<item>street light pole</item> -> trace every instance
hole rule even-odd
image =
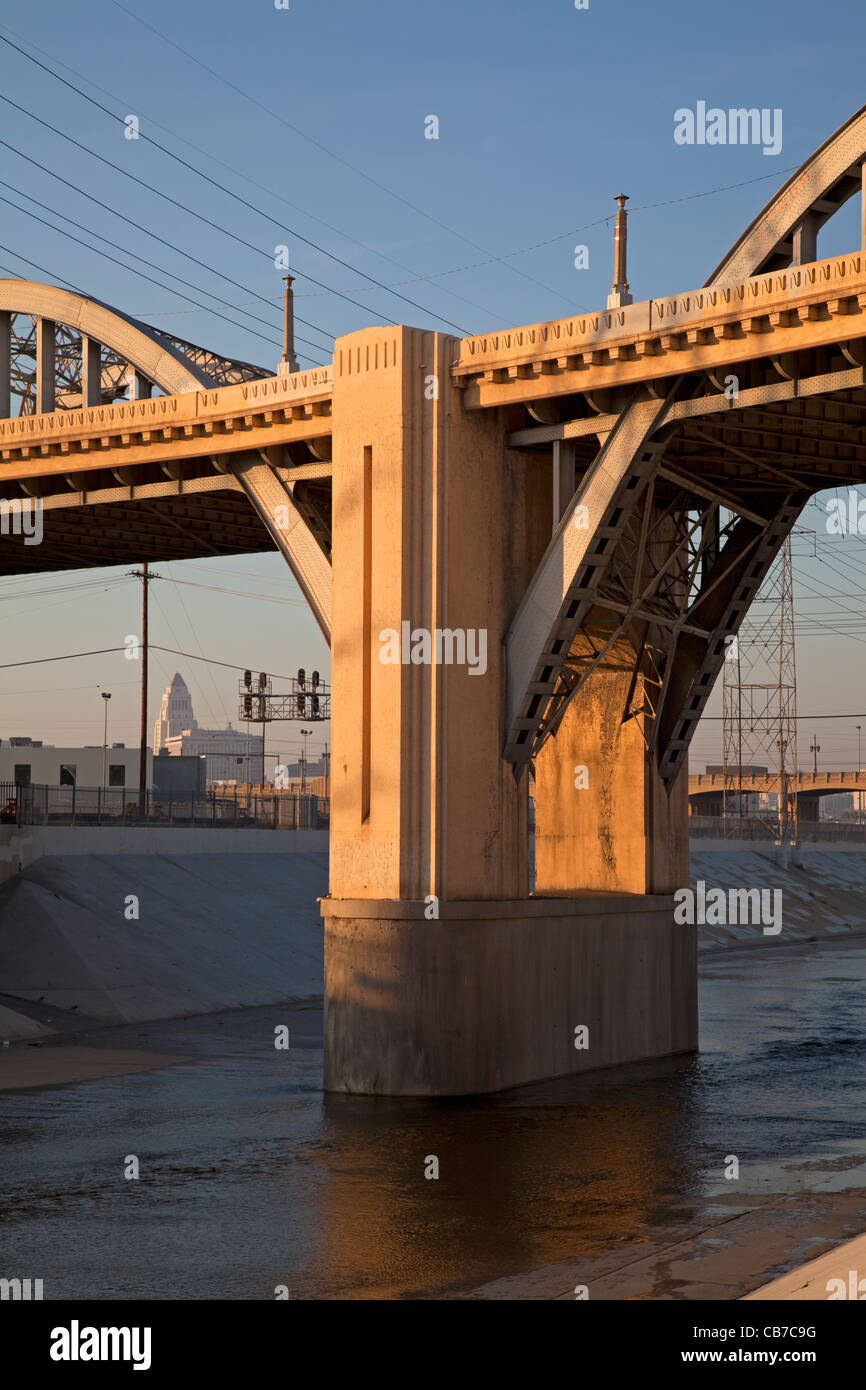
[[[862,821],[863,812],[862,791],[859,787],[859,777],[861,770],[861,726],[857,724],[858,740],[858,822]]]
[[[104,703],[104,731],[103,754],[103,766],[102,781],[104,791],[107,787],[107,730],[108,702],[111,697],[111,693],[103,691],[102,696]]]
[[[313,730],[301,729],[300,732],[305,741],[302,746],[301,765],[301,794],[305,794],[306,786],[306,739],[312,734]]]

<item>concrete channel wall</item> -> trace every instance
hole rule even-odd
[[[109,1022],[170,1017],[291,1000],[320,1001],[323,994],[323,924],[318,900],[328,893],[327,831],[142,827],[4,827],[0,827],[0,1037],[30,1037],[46,1029],[49,1016],[64,1028],[78,1018]],[[692,843],[692,887],[782,890],[782,932],[766,937],[760,924],[698,925],[696,941],[701,952],[866,935],[866,851],[850,846],[812,846],[783,863],[775,846],[701,841]],[[561,923],[534,929],[561,930]],[[495,960],[495,930],[489,946]]]
[[[226,827],[120,826],[11,826],[0,826],[0,884],[44,857],[93,855],[98,856],[129,855],[190,855],[328,853],[328,829],[315,830]]]

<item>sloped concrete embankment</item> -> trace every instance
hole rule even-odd
[[[37,1038],[78,1018],[114,1023],[165,1018],[287,1001],[319,1001],[323,987],[323,930],[316,899],[327,893],[327,853],[320,848],[306,852],[94,854],[83,843],[75,855],[43,855],[0,886],[0,1038]],[[708,847],[692,842],[692,887],[701,879],[707,888],[783,890],[782,932],[767,937],[759,924],[700,925],[697,929],[701,951],[866,936],[866,851],[818,849],[785,866],[777,863],[773,846]],[[127,919],[126,902],[132,894],[138,899],[138,919]]]
[[[708,889],[739,889],[782,890],[782,930],[776,935],[765,935],[761,924],[698,925],[699,948],[704,951],[743,946],[828,940],[866,935],[866,851],[825,847],[794,854],[787,866],[780,862],[774,845],[707,849],[694,840],[691,847],[691,873],[693,889],[702,880]]]
[[[5,997],[1,1031],[4,1038],[31,1037],[44,1030],[47,1007],[63,1015],[109,1022],[134,1022],[286,1001],[321,1000],[323,985],[323,931],[316,899],[327,892],[327,853],[320,852],[170,855],[166,853],[45,856],[0,886],[0,993]],[[137,918],[128,916],[132,896],[137,899]]]

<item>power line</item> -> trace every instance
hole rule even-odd
[[[22,106],[0,93],[0,100],[19,111],[88,155],[203,223],[257,254],[265,256],[268,261],[272,259],[267,252],[231,231],[192,209],[104,157]],[[397,326],[395,321],[378,311],[370,310],[391,326]],[[305,278],[325,289],[331,288],[306,273]],[[338,291],[333,292],[354,303]],[[0,35],[0,42],[9,42]]]
[[[153,116],[142,110],[141,114],[146,117],[148,123],[232,174],[246,184],[268,195],[376,258],[409,272],[413,279],[395,283],[399,285],[420,282],[431,277],[419,276],[408,266],[386,253],[371,246],[345,230],[335,226],[308,209],[289,201],[284,195],[252,178],[217,156],[156,120]],[[2,27],[33,49],[111,100],[121,104],[122,99],[58,58],[57,56],[34,43],[6,25]],[[447,294],[465,304],[510,325],[510,320],[483,305],[446,287],[439,287]],[[193,311],[176,311],[186,314]]]
[[[794,717],[799,720],[828,720],[845,719],[866,718],[866,714],[854,713],[856,714],[835,714],[798,714]],[[702,721],[715,722],[721,722],[724,716],[702,715]]]
[[[179,642],[177,635],[171,622],[155,593],[154,600],[173,639]],[[210,717],[214,722],[214,728],[218,722],[210,705],[209,698],[201,688],[200,693],[207,707]],[[153,646],[156,644],[149,644]]]
[[[304,599],[294,599],[277,595],[268,595],[219,586],[209,585],[194,581],[184,580],[169,576],[162,576],[167,582],[247,598],[251,598],[263,601],[305,608],[308,606]]]
[[[198,301],[192,300],[187,296],[149,275],[132,267],[127,265],[116,257],[112,256],[96,247],[91,246],[80,238],[65,230],[57,227],[43,218],[14,202],[0,195],[0,201],[10,206],[39,223],[49,228],[69,240],[77,243],[103,259],[119,266],[129,273],[135,275],[175,294],[202,309],[209,307],[201,305]],[[235,327],[247,332],[275,346],[281,346],[279,340],[266,336],[255,330],[233,320],[213,309],[208,310],[214,315]],[[133,258],[142,260],[144,264],[151,264],[132,252],[128,252]],[[110,245],[115,245],[106,238],[100,238]],[[89,234],[99,236],[99,234],[92,232]],[[171,272],[165,271],[164,273],[171,275]],[[72,221],[72,219],[64,218],[64,220]],[[63,218],[63,214],[58,214]],[[314,344],[312,346],[319,346]]]
[[[184,250],[165,238],[112,207],[74,183],[66,179],[36,159],[0,139],[0,145],[46,174],[50,177],[124,222],[142,232],[147,236],[160,243],[230,284],[250,294],[254,293],[248,287]],[[295,320],[320,333],[325,337],[333,339],[333,335],[317,325],[299,317]],[[262,302],[267,303],[272,302],[265,298],[259,297],[247,302],[252,303]],[[216,297],[212,291],[202,291]],[[227,305],[232,308],[244,306]],[[25,198],[31,196],[24,193]],[[72,221],[72,219],[64,218],[64,220]],[[36,202],[35,197],[30,200]],[[166,271],[167,275],[173,273]]]
[[[247,666],[224,662],[178,650],[171,649],[151,644],[152,648],[191,660],[203,661],[229,669],[243,671],[252,667],[252,663],[248,663]],[[268,673],[273,679],[291,681],[296,677],[270,672]]]
[[[38,664],[45,664],[58,661],[62,661],[81,658],[96,655],[106,654],[126,650],[123,646],[114,648],[68,654],[60,656],[49,657],[18,662],[0,664],[0,669],[8,669]]]
[[[329,258],[360,275],[370,282],[371,288],[383,290],[394,295],[422,312],[440,320],[450,327],[456,328],[459,333],[465,334],[466,330],[457,325],[431,310],[420,305],[404,296],[397,293],[395,286],[410,283],[419,283],[478,268],[491,264],[505,262],[519,255],[525,254],[579,233],[610,221],[612,213],[579,227],[566,232],[536,243],[528,247],[499,256],[489,256],[485,261],[473,263],[442,272],[433,273],[429,275],[416,277],[412,280],[408,281],[387,283],[379,281],[374,277],[345,261],[310,239],[303,236],[293,229],[286,226],[285,229],[288,233]],[[0,96],[0,100],[5,102],[61,137],[67,140],[78,148],[104,163],[109,167],[138,183],[149,191],[163,198],[195,218],[218,231],[222,232],[258,254],[264,255],[270,259],[268,253],[246,241],[242,238],[215,223],[151,185],[99,155],[94,151],[89,149],[47,122],[43,121],[32,112],[12,101],[6,97]],[[683,202],[711,196],[717,193],[724,192],[743,187],[762,181],[768,178],[778,178],[778,174],[788,172],[798,166],[790,166],[790,168],[768,174],[707,190],[697,193],[635,206],[631,209],[632,213],[674,205]],[[238,201],[274,226],[283,228],[276,220],[264,213],[261,209],[212,178],[208,175],[161,144],[139,131],[139,136],[169,157],[180,163],[184,167],[199,175],[203,179],[210,183],[228,196]],[[58,73],[6,38],[0,34],[0,42],[5,43],[20,53],[30,61],[76,93],[112,119],[124,123],[123,118],[118,116],[72,83],[69,82]],[[344,299],[354,304],[353,300],[348,296],[364,292],[371,292],[362,287],[348,292],[334,289],[326,285],[304,272],[299,272],[304,278],[315,284],[319,285],[325,295],[334,296]],[[478,249],[484,251],[483,247],[463,236],[431,216],[407,202],[407,205],[417,212],[435,222],[446,230]],[[348,163],[331,151],[292,126],[267,108],[261,107],[270,115],[279,120],[304,138],[310,140],[321,148],[332,157],[343,163]],[[177,45],[154,29],[153,31],[184,53],[189,58],[203,67],[228,85],[234,87],[234,85],[209,68]],[[524,277],[538,284],[548,292],[553,293],[559,297],[565,299],[570,303],[575,303],[567,297],[545,285],[533,277],[524,275]],[[369,309],[374,315],[395,327],[395,322],[379,311]],[[401,196],[388,189],[383,185],[377,184],[375,180],[368,180],[391,195],[398,198],[402,201],[406,202]],[[251,303],[268,303],[275,302],[265,295],[247,302]],[[125,10],[122,5],[116,6],[144,25],[145,21],[141,20],[130,12]],[[362,171],[355,169],[362,177],[369,178]],[[243,95],[248,96],[240,88],[234,88]],[[262,105],[251,98],[247,98],[257,105]],[[298,297],[321,297],[319,296],[308,296],[298,295]],[[354,166],[347,164],[347,167],[354,169]],[[153,26],[145,25],[145,27],[153,28]],[[241,308],[244,306],[228,306]],[[117,0],[112,1],[117,5]],[[519,271],[515,273],[524,274]],[[85,78],[81,80],[89,80]]]
[[[437,319],[452,328],[456,328],[459,333],[464,334],[466,330],[457,325],[431,310],[420,305],[394,290],[388,288],[372,276],[352,265],[312,240],[304,236],[286,224],[285,229],[290,235],[332,260],[357,274],[361,275],[372,284],[375,285],[422,312]],[[154,147],[228,196],[234,199],[265,220],[271,225],[280,227],[281,225],[254,204],[199,169],[194,165],[140,130],[138,136]],[[102,104],[49,67],[4,36],[0,33],[0,41],[18,52],[34,64],[108,116],[113,120],[125,125],[123,118],[118,116]],[[23,112],[25,109],[12,102],[8,102]],[[313,279],[313,283],[321,284],[321,282]],[[26,111],[24,112],[32,117],[32,113]],[[312,279],[308,274],[303,278]],[[1,97],[5,101],[9,101],[9,98]],[[116,170],[120,167],[112,165]],[[168,197],[164,193],[159,196]],[[191,210],[186,208],[184,210],[188,212]],[[99,159],[103,157],[94,155]],[[322,287],[328,289],[328,285]],[[127,177],[134,177],[132,174]],[[332,293],[339,293],[337,290]],[[379,317],[386,317],[380,314]],[[88,151],[93,154],[96,152]],[[151,190],[157,192],[160,190]],[[214,226],[218,224],[209,224]],[[218,228],[218,230],[227,230]],[[234,235],[227,232],[228,235]],[[176,201],[172,199],[168,201]]]
[[[415,277],[410,280],[389,283],[386,287],[427,282],[501,263],[510,259],[530,253],[610,222],[615,214],[609,214],[569,230],[525,247],[480,261],[466,264],[446,270]],[[776,174],[760,176],[755,178],[676,198],[636,206],[628,210],[630,215],[643,211],[654,210],[682,202],[700,199],[735,189],[776,176]],[[296,294],[295,298],[323,298],[336,293],[342,296],[373,292],[367,287],[363,286],[338,292],[330,290]],[[244,303],[281,303],[281,297],[260,296]],[[157,311],[160,317],[175,312],[183,313],[188,311]],[[579,306],[581,312],[592,313],[599,310],[584,309]],[[245,307],[233,305],[234,308]]]
[[[152,262],[123,246],[112,241],[108,238],[62,213],[51,208],[34,197],[15,187],[6,182],[5,186],[40,207],[48,211],[56,211],[56,215],[66,222],[89,235],[93,236],[117,250],[124,251],[128,255],[153,269],[157,270],[182,284],[199,292],[210,296],[226,307],[234,309],[238,308],[206,288],[189,281],[164,267]],[[61,228],[57,228],[53,224],[15,203],[11,200],[4,197],[1,199],[10,206],[44,224],[61,235],[66,236],[73,240],[79,240],[72,237]],[[255,332],[246,326],[226,317],[210,306],[205,306],[183,294],[179,296],[186,299],[191,303],[197,304],[197,307],[206,312],[211,313],[235,327],[248,332]],[[240,310],[247,317],[269,328],[274,329],[275,325],[256,315]],[[304,342],[316,350],[322,351],[322,345],[310,341],[296,335],[296,341]],[[106,255],[99,248],[87,247],[99,255]],[[129,267],[124,265],[124,269],[133,274],[142,274]],[[266,341],[282,346],[278,340],[267,337]],[[169,286],[160,286],[175,294],[180,293]],[[154,283],[161,283],[148,276],[142,276]],[[186,254],[178,248],[173,248],[181,254]],[[261,333],[254,336],[265,337]],[[197,262],[203,266],[205,262]],[[82,246],[87,244],[81,241]],[[121,262],[114,262],[121,265]]]
[[[178,592],[178,597],[184,612],[189,627],[200,654],[203,655],[200,641],[191,620],[182,592]],[[209,665],[207,671],[209,677],[216,697],[219,703],[223,700],[217,688],[214,676]]]
[[[40,664],[44,664],[124,651],[127,647],[116,647],[43,658],[31,659],[24,661],[0,664],[0,670]],[[246,666],[217,660],[175,649],[171,649],[155,643],[148,643],[151,649],[182,657],[189,660],[200,661],[229,669],[243,671],[251,668],[251,662]],[[273,679],[291,681],[295,677],[269,672]],[[166,619],[170,629],[171,623]]]
[[[506,257],[492,257],[486,249],[405,198],[306,133],[191,53],[161,31],[116,0],[112,0],[113,4],[130,18],[149,30],[205,71],[300,137],[332,158],[378,189],[463,242],[491,258],[488,262],[510,259]],[[646,205],[636,210],[667,206],[694,198],[704,197],[716,192],[727,191],[792,171],[799,166],[791,166],[787,169],[775,170],[771,173],[701,194],[691,195]],[[567,302],[573,303],[568,297],[515,267],[508,267],[517,274]],[[612,214],[600,221],[610,221]],[[562,236],[570,236],[575,232],[568,232]]]
[[[62,661],[95,655],[107,654],[127,650],[121,646],[113,648],[17,662],[0,664],[0,670],[50,662]],[[171,649],[155,643],[149,643],[151,649],[191,660],[201,661],[228,669],[243,671],[250,668],[254,663],[244,666],[239,664],[226,662],[176,649]],[[795,717],[799,720],[833,720],[866,718],[866,711],[855,713],[819,713],[799,714]],[[703,715],[702,722],[720,722],[723,716]],[[273,679],[290,681],[295,677],[269,672]]]
[[[426,282],[500,263],[532,252],[610,222],[614,214],[609,214],[577,227],[525,247],[480,261],[466,264],[443,271],[434,272],[405,281],[391,282],[386,287]],[[653,210],[683,202],[700,199],[749,185],[778,175],[771,174],[672,199],[637,205],[629,210],[630,215],[643,211]],[[372,292],[368,287],[359,287],[339,292],[328,290],[308,294],[298,293],[295,298],[322,298],[338,292],[343,296]],[[244,303],[281,303],[280,297],[260,296]],[[162,316],[175,312],[183,313],[187,311],[156,311]],[[581,309],[581,312],[598,312],[594,310]]]
[[[116,7],[180,52],[187,58],[271,117],[366,181],[446,232],[483,253],[489,255],[485,248],[417,206],[400,194],[384,185],[290,122],[192,54],[161,31],[116,1],[112,0]],[[568,303],[574,303],[568,297],[515,267],[509,267],[515,273]]]
[[[49,276],[51,283],[58,284],[65,286],[77,294],[82,295],[87,293],[60,276],[26,257],[21,253],[0,243],[0,250],[15,257],[43,274]],[[0,266],[1,268],[8,271],[12,278],[18,278],[17,273],[5,266]]]

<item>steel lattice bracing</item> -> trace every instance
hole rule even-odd
[[[507,423],[507,444],[538,459],[554,454],[554,537],[509,625],[505,756],[520,770],[559,728],[567,706],[592,672],[628,659],[640,700],[652,704],[648,742],[659,772],[669,788],[677,778],[731,638],[807,499],[822,487],[866,478],[866,250],[818,262],[817,231],[862,185],[866,143],[866,107],[811,156],[751,224],[702,289],[592,314],[451,342],[451,382],[462,394],[462,408]],[[326,631],[330,601],[331,443],[334,372],[351,369],[359,348],[338,346],[334,366],[270,378],[259,368],[221,358],[82,296],[33,282],[1,280],[0,284],[0,501],[39,497],[53,521],[38,555],[10,534],[1,554],[5,572],[279,547]],[[10,420],[12,398],[30,414]]]
[[[760,765],[776,770],[774,790],[778,801],[778,829],[781,840],[797,839],[797,796],[788,787],[798,768],[796,675],[792,560],[790,535],[761,589],[754,608],[741,625],[737,637],[729,644],[723,668],[723,828],[726,835],[738,835],[738,821],[748,813],[742,784],[747,770]]]
[[[98,301],[34,281],[0,280],[0,434],[18,437],[17,469],[6,452],[0,472],[0,507],[6,512],[0,567],[5,574],[113,564],[144,558],[154,561],[283,549],[327,636],[330,576],[328,560],[329,499],[319,478],[328,472],[329,443],[325,431],[327,369],[275,377],[261,367],[230,359],[138,321]],[[30,546],[15,518],[26,499],[37,499],[45,517],[45,537],[38,547]],[[56,446],[33,446],[34,432],[47,429]],[[275,502],[294,519],[291,526],[274,520]],[[213,409],[219,399],[234,413]]]
[[[634,690],[655,691],[649,748],[668,787],[675,781],[731,639],[809,496],[844,473],[851,481],[866,475],[861,429],[866,420],[866,333],[863,291],[807,307],[798,297],[807,286],[822,283],[809,266],[792,272],[776,308],[772,272],[816,261],[818,229],[863,186],[866,128],[865,107],[815,153],[767,205],[716,269],[704,294],[625,307],[562,327],[541,325],[499,336],[469,341],[457,364],[473,406],[523,400],[532,418],[549,424],[512,432],[511,443],[525,448],[570,439],[575,450],[577,490],[509,633],[508,731],[505,754],[520,770],[556,729],[568,704],[594,669],[631,657]],[[647,381],[647,366],[655,358],[664,372],[685,371],[649,432],[638,429],[633,461],[622,455],[616,462],[618,489],[602,513],[594,501],[600,472],[625,424],[671,391],[671,377]],[[764,335],[809,321],[828,325],[812,348],[794,333],[775,353]],[[668,574],[654,572],[647,540],[659,517],[668,523]],[[567,543],[566,529],[583,507],[594,531],[582,547]],[[712,347],[726,348],[742,342],[741,361],[714,368]],[[615,383],[645,380],[630,400]],[[695,315],[692,302],[702,311],[722,309],[721,323]],[[724,309],[734,302],[743,306],[737,320],[725,320]],[[724,288],[761,274],[753,290]],[[678,316],[692,309],[691,325]],[[531,402],[535,386],[541,410]]]
[[[151,395],[154,388],[163,392],[225,385],[266,377],[268,370],[243,362],[236,362],[136,320],[111,307],[71,292],[28,281],[0,279],[0,395],[4,414],[33,414],[46,409],[68,409]]]

